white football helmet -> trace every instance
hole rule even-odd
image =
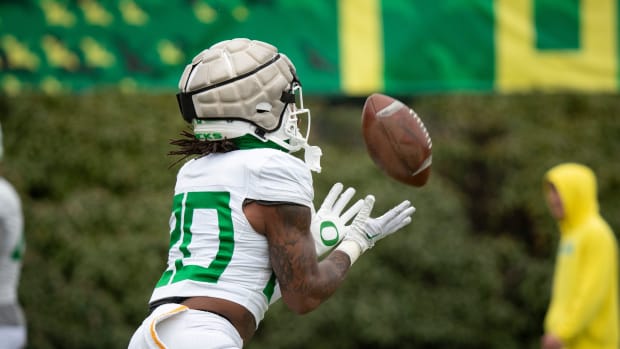
[[[321,149],[307,144],[311,118],[310,111],[303,106],[302,89],[294,66],[287,56],[278,52],[277,48],[264,42],[242,38],[237,38],[220,42],[199,53],[185,69],[179,82],[179,92],[177,98],[183,118],[188,122],[193,124],[195,138],[205,140],[215,140],[232,139],[247,135],[252,135],[262,142],[272,142],[290,152],[305,149],[306,162],[312,170],[320,171]],[[299,127],[305,122],[304,133]],[[300,119],[305,114],[305,120]]]

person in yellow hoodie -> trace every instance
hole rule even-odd
[[[544,185],[545,195],[551,214],[558,222],[560,233],[560,239],[556,257],[551,299],[544,322],[544,334],[541,340],[541,349],[618,349],[618,268],[617,241],[611,228],[599,213],[597,194],[597,182],[594,172],[584,165],[573,163],[563,163],[552,168],[545,174]]]

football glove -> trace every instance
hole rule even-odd
[[[342,183],[335,183],[330,190],[317,212],[313,215],[310,229],[315,242],[315,249],[318,256],[322,256],[342,241],[347,231],[347,224],[360,210],[363,204],[363,200],[359,200],[343,213],[341,213],[355,194],[355,189],[351,187],[342,192],[343,188]]]
[[[371,218],[370,214],[374,206],[375,200],[374,195],[368,195],[363,201],[363,206],[351,224],[347,229],[346,235],[337,249],[342,251],[349,255],[352,264],[356,261],[358,257],[366,251],[374,246],[376,242],[392,234],[411,222],[411,216],[416,210],[407,199],[378,218]]]

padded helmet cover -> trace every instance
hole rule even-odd
[[[243,120],[255,125],[268,132],[274,131],[279,127],[287,102],[295,102],[290,100],[293,82],[298,82],[292,62],[274,46],[264,42],[242,38],[237,38],[220,42],[199,53],[185,69],[179,82],[180,91],[177,95],[184,119],[190,123],[193,119],[206,120]]]

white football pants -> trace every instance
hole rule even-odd
[[[204,311],[190,309],[185,306],[177,304],[164,304],[155,309],[143,322],[133,335],[127,349],[239,349],[243,347],[243,341],[238,332],[228,320],[216,314]]]
[[[0,326],[0,349],[20,349],[25,347],[26,341],[26,326]]]

